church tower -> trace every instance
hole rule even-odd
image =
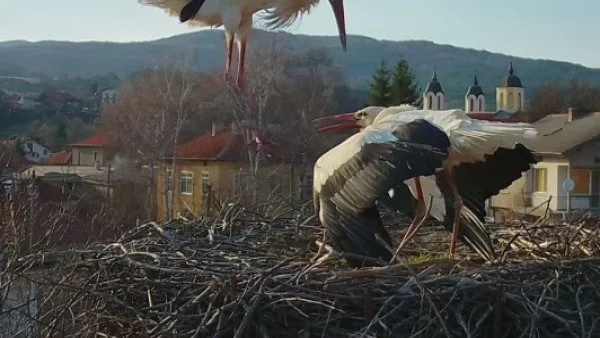
[[[438,82],[436,71],[434,70],[432,78],[428,84],[423,94],[423,110],[445,110],[444,93],[442,87],[439,81]]]
[[[504,111],[513,114],[524,110],[524,103],[525,99],[524,94],[524,90],[520,78],[514,74],[513,64],[510,61],[509,70],[509,74],[502,81],[500,85],[496,90],[497,111]]]
[[[485,107],[485,96],[483,91],[478,82],[477,76],[475,76],[473,85],[469,87],[467,92],[465,96],[465,111],[468,113],[481,112],[485,112],[486,108]]]

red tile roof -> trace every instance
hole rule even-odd
[[[246,148],[243,135],[233,133],[229,130],[222,130],[217,132],[213,135],[210,133],[205,134],[180,145],[175,150],[176,157],[181,158],[200,159],[223,160],[233,160],[240,159],[244,154]]]
[[[176,157],[182,159],[226,160],[237,161],[245,161],[247,158],[247,144],[243,134],[235,133],[228,129],[216,131],[215,135],[208,133],[191,140],[178,146],[175,150]],[[275,156],[275,146],[270,144],[265,144],[263,150]],[[269,137],[265,135],[260,139],[269,141]],[[253,142],[253,145],[257,144]]]
[[[72,155],[71,151],[65,151],[67,150],[56,153],[53,153],[49,155],[45,160],[44,158],[43,164],[50,165],[65,165],[70,163],[72,156]]]
[[[108,133],[102,131],[92,136],[79,141],[75,143],[70,145],[74,147],[102,147],[106,145],[108,140]]]

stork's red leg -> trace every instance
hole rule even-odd
[[[238,41],[238,49],[239,51],[238,64],[237,83],[237,87],[241,90],[239,91],[243,91],[244,87],[244,83],[245,79],[244,74],[245,66],[246,44],[246,40],[240,40],[242,41]]]
[[[229,76],[231,65],[232,60],[233,44],[234,38],[233,34],[230,33],[226,31],[225,34],[226,39],[227,53],[225,63],[225,67],[224,78],[226,82],[229,82],[230,77]]]
[[[457,187],[454,181],[451,165],[444,163],[443,167],[449,183],[449,185],[454,196],[454,203],[455,211],[453,222],[453,228],[450,246],[450,258],[454,258],[458,237],[460,214],[463,204],[462,199],[460,195]]]
[[[416,209],[415,216],[413,220],[407,230],[404,237],[400,242],[397,252],[415,235],[418,228],[422,223],[422,219],[425,215],[425,205],[423,193],[420,178],[416,176],[415,180],[415,184],[417,193],[417,204]]]

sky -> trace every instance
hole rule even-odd
[[[347,33],[389,40],[428,40],[438,43],[485,50],[524,57],[559,60],[581,64],[589,67],[600,68],[600,11],[600,0],[500,0],[345,0]],[[179,23],[176,17],[170,17],[159,9],[141,5],[135,0],[0,0],[0,41],[13,40],[27,40],[31,41],[48,40],[95,41],[146,41],[198,30]],[[316,9],[286,30],[292,33],[319,35],[336,35],[337,31],[333,14],[327,1],[323,1]],[[349,50],[352,42],[349,38]]]

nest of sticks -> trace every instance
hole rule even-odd
[[[589,217],[570,224],[535,224],[497,227],[491,230],[503,259],[495,264],[483,264],[474,259],[453,260],[442,258],[400,263],[380,268],[348,269],[338,253],[325,250],[325,256],[313,260],[321,232],[314,222],[295,219],[269,219],[239,212],[234,219],[208,219],[190,222],[180,221],[163,224],[148,223],[131,230],[114,243],[100,244],[59,257],[60,264],[36,280],[47,289],[38,320],[41,336],[93,337],[595,337],[600,336],[600,280],[599,235],[600,222]],[[432,237],[449,238],[449,234],[430,226],[422,229],[411,249],[428,250],[424,246]],[[40,254],[21,258],[22,266],[30,266],[41,259]],[[49,261],[54,253],[44,253],[44,260]]]

